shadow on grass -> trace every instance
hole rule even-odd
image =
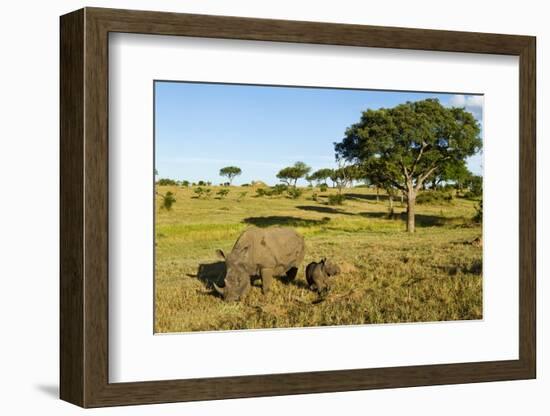
[[[226,273],[226,265],[224,261],[220,261],[212,263],[205,263],[199,264],[196,275],[188,274],[189,277],[194,277],[198,279],[205,285],[207,289],[213,289],[213,282],[220,286],[224,286],[224,280]]]
[[[377,194],[367,194],[353,193],[349,193],[345,192],[344,194],[346,198],[351,199],[356,199],[372,201],[376,202],[378,200],[381,201],[386,201],[389,199],[388,195],[382,194],[379,195],[377,200]]]
[[[452,224],[456,221],[456,218],[449,218],[435,215],[415,214],[415,223],[417,227],[425,227],[442,226]],[[406,212],[400,213],[395,213],[390,216],[389,212],[365,212],[358,214],[367,218],[390,219],[401,221],[405,222],[407,218]]]
[[[336,214],[351,215],[355,215],[355,214],[347,212],[343,210],[333,208],[325,206],[296,206],[296,208],[301,210],[318,212],[328,214]]]
[[[289,216],[265,216],[263,217],[250,217],[243,219],[243,223],[254,225],[260,227],[280,226],[299,227],[308,227],[317,226],[321,225],[326,224],[331,220],[327,216],[319,220],[315,219],[306,219],[297,217]]]

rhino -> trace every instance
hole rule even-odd
[[[319,293],[326,292],[329,288],[329,278],[340,273],[341,269],[337,264],[324,258],[319,262],[312,262],[307,265],[305,274],[310,289],[318,291]]]
[[[217,254],[226,260],[226,273],[223,287],[213,284],[214,288],[227,301],[234,301],[244,298],[251,287],[251,278],[259,277],[262,281],[262,289],[264,294],[269,291],[274,276],[285,276],[290,280],[295,278],[299,267],[304,258],[305,246],[303,237],[291,228],[278,227],[266,228],[250,227],[240,235],[229,254],[225,255],[222,250],[217,250]]]

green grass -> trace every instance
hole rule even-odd
[[[160,209],[160,196],[157,200],[156,223],[155,331],[160,332],[269,328],[478,319],[482,318],[482,249],[469,243],[481,234],[481,226],[472,222],[477,202],[456,197],[450,202],[417,205],[417,231],[413,236],[405,232],[405,206],[400,205],[399,198],[394,204],[394,216],[389,219],[387,197],[383,194],[377,202],[375,192],[367,188],[347,189],[344,205],[329,206],[326,198],[336,190],[303,189],[303,194],[295,200],[285,196],[257,197],[254,188],[231,187],[226,198],[197,198],[193,190],[169,186],[159,186],[158,193],[173,192],[177,201],[170,211]],[[208,282],[218,280],[224,267],[214,252],[219,247],[228,253],[241,232],[251,225],[266,227],[279,225],[293,227],[306,238],[306,256],[295,282],[275,281],[270,294],[263,296],[259,280],[244,301],[228,303],[214,294]],[[322,298],[307,288],[304,273],[305,265],[322,257],[331,258],[342,266],[344,273],[334,278],[329,294]],[[249,192],[243,199],[240,194],[243,189]],[[317,193],[317,201],[312,200],[313,191]],[[220,188],[210,187],[214,195]]]

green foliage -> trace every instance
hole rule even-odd
[[[232,183],[233,179],[237,176],[241,175],[242,171],[239,167],[233,166],[230,166],[220,169],[219,174],[220,176],[224,176],[228,178],[230,184]]]
[[[212,190],[210,188],[206,188],[205,190],[204,188],[204,197],[205,199],[209,199],[212,195]]]
[[[287,189],[287,194],[290,198],[294,199],[298,199],[303,193],[302,189],[293,187]]]
[[[468,187],[469,191],[470,192],[467,192],[465,196],[469,198],[474,198],[482,196],[483,180],[482,176],[472,175],[468,180],[466,183],[466,187]]]
[[[311,198],[312,200],[317,202],[318,200],[318,193],[314,191],[312,194]]]
[[[476,207],[476,213],[474,217],[473,218],[474,222],[481,224],[483,219],[483,202],[481,199]]]
[[[373,181],[377,185],[384,188],[389,185],[410,195],[410,204],[425,182],[433,179],[434,175],[457,164],[463,164],[466,158],[475,154],[481,149],[480,126],[474,116],[463,108],[446,108],[436,99],[428,99],[419,101],[404,103],[391,108],[370,109],[362,113],[361,119],[346,130],[344,139],[334,145],[337,157],[359,165]],[[414,232],[414,205],[410,205],[409,213],[408,232]]]
[[[247,183],[244,183],[240,186],[243,187],[248,187],[251,185]]]
[[[205,181],[201,180],[200,179],[197,183],[197,185],[203,187],[201,186],[205,186],[207,185]]]
[[[256,195],[257,197],[270,196],[272,195],[271,190],[268,188],[257,188],[256,191]]]
[[[343,203],[345,200],[345,195],[340,193],[336,194],[330,194],[328,197],[328,204],[331,205],[343,205]]]
[[[328,188],[328,185],[324,183],[320,185],[319,188],[321,192],[327,192]]]
[[[222,199],[224,198],[229,194],[230,190],[225,188],[221,188],[223,189],[218,190],[216,194]]]
[[[283,184],[276,184],[275,186],[271,187],[271,195],[282,195],[288,188],[288,186]]]
[[[416,203],[421,204],[447,204],[452,202],[453,198],[452,193],[448,191],[438,190],[428,190],[422,192],[418,195],[416,199]]]
[[[277,173],[276,177],[289,186],[293,186],[296,187],[297,180],[306,176],[310,171],[312,169],[303,162],[297,162],[292,166],[283,168]]]
[[[237,200],[239,202],[240,202],[245,198],[248,193],[247,191],[243,191],[245,192],[240,192],[238,197]]]
[[[323,183],[327,180],[326,179],[330,178],[333,173],[333,169],[328,168],[324,168],[316,171],[310,175],[310,178],[318,182],[318,184]]]
[[[167,178],[162,178],[157,181],[157,185],[164,186],[177,186],[177,182],[174,180]]]
[[[200,186],[193,190],[194,192],[197,196],[197,198],[200,198],[204,193],[204,188]]]
[[[190,186],[190,182],[186,180],[182,180],[181,182],[181,186],[186,188]]]
[[[169,211],[172,209],[172,205],[176,202],[176,200],[173,193],[169,191],[164,195],[161,195],[162,199],[162,203],[161,208],[165,209],[165,210]]]

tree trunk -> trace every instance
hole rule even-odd
[[[408,189],[407,210],[407,230],[410,234],[415,232],[415,212],[416,194],[416,190],[412,189]]]

